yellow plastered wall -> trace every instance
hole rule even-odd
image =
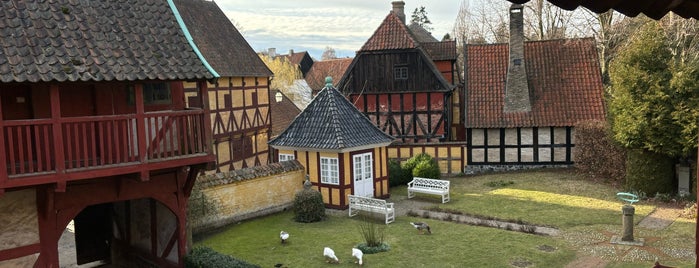
[[[209,188],[201,189],[205,196],[217,205],[217,217],[221,220],[226,221],[220,217],[233,219],[256,213],[263,210],[281,206],[288,206],[292,205],[296,193],[303,189],[302,185],[305,175],[303,169],[294,171],[246,180],[232,182],[228,184],[216,186]]]

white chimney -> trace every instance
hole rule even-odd
[[[403,1],[393,1],[392,4],[393,9],[392,10],[393,13],[400,18],[400,19],[404,24],[406,21],[406,19],[404,11],[405,2]]]
[[[276,48],[268,48],[268,56],[271,57],[276,57]]]

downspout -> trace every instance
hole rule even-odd
[[[211,74],[216,78],[220,78],[220,76],[209,64],[196,45],[187,27],[182,19],[180,14],[177,8],[172,0],[167,0],[168,4],[173,12],[179,25],[185,36],[190,45],[202,63]]]

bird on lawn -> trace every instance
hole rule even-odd
[[[428,224],[423,222],[411,222],[409,223],[419,231],[417,232],[424,234],[425,231],[427,231],[427,233],[431,234],[431,230]]]
[[[339,259],[336,257],[335,253],[332,249],[328,247],[324,247],[324,250],[323,255],[325,256],[326,260],[326,262],[331,263],[329,262],[335,263],[339,263]]]
[[[282,245],[283,243],[284,245],[286,241],[289,237],[289,234],[286,232],[282,230],[280,233],[280,237]]]
[[[352,248],[352,256],[356,258],[358,260],[354,262],[357,263],[361,266],[362,264],[363,266],[363,252],[360,250],[356,248]]]

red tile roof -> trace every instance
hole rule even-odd
[[[270,90],[270,102],[272,126],[272,138],[278,135],[284,131],[301,111],[289,98],[279,91],[277,90]],[[275,98],[277,93],[281,93],[282,95],[282,99],[280,102],[276,102]]]
[[[315,62],[306,76],[306,81],[310,87],[314,91],[318,91],[325,87],[325,78],[328,76],[332,77],[335,82],[334,86],[336,86],[353,60],[352,58],[344,58],[340,59],[335,59],[320,61]]]
[[[418,43],[409,31],[407,26],[392,12],[389,13],[384,20],[369,39],[365,43],[360,50],[361,51],[389,50],[392,49],[408,49],[417,47]]]
[[[466,126],[468,128],[499,128],[545,126],[574,126],[578,121],[592,119],[605,120],[602,78],[594,38],[525,42],[524,61],[527,73],[532,107],[532,112],[504,113],[503,111],[508,58],[508,44],[471,45],[467,46]]]
[[[456,60],[458,56],[456,52],[456,41],[444,41],[442,42],[435,42],[423,43],[421,44],[424,49],[431,58],[431,59],[435,61],[446,60]]]

